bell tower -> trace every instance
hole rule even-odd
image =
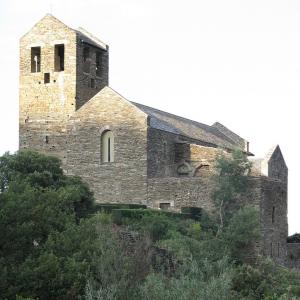
[[[71,115],[88,101],[104,87],[108,85],[108,46],[83,29],[74,30],[48,13],[27,33],[20,40],[20,65],[19,116],[19,149],[30,149],[58,156],[64,161],[66,157],[67,141],[66,125]]]

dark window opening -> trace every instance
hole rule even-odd
[[[111,145],[110,138],[108,138],[108,145],[107,143],[108,147],[108,162],[112,161],[111,160]]]
[[[272,211],[272,225],[275,221],[275,206],[273,206]]]
[[[83,52],[83,61],[85,62],[89,59],[90,55],[90,51],[89,47],[84,47]]]
[[[278,246],[277,252],[279,253],[277,253],[279,258],[280,254],[280,243],[278,243],[277,247]]]
[[[58,44],[60,45],[55,45],[55,71],[64,71],[64,55],[65,51],[64,44]]]
[[[83,70],[84,72],[89,73],[90,71],[90,49],[88,47],[84,47],[83,52],[83,64],[84,62]]]
[[[273,257],[273,244],[271,241],[271,243],[270,247],[271,245],[270,250],[270,256]]]
[[[163,144],[163,154],[165,160],[167,156],[167,144],[165,141]]]
[[[103,55],[101,52],[96,52],[96,76],[100,76],[99,77],[102,75]]]
[[[95,88],[95,79],[92,78],[90,84],[91,88]]]
[[[45,143],[48,144],[49,142],[49,137],[47,136],[45,136]]]
[[[44,84],[50,83],[50,73],[44,73]]]
[[[112,132],[108,130],[103,133],[101,137],[101,162],[105,163],[114,161],[114,137]]]
[[[40,72],[41,70],[41,66],[40,68],[41,62],[41,47],[32,47],[31,50],[31,72],[33,73]]]
[[[170,207],[170,203],[160,203],[159,206],[160,209],[164,210],[168,210]]]

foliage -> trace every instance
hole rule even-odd
[[[247,299],[268,299],[300,299],[300,273],[295,271],[290,270],[275,264],[269,259],[260,258],[255,265],[244,264],[237,267],[233,279],[233,287],[235,291],[237,291],[240,297],[244,297]]]
[[[200,268],[197,263],[192,262],[189,274],[182,274],[178,277],[167,278],[160,274],[151,274],[147,277],[145,283],[140,288],[140,299],[158,300],[163,299],[169,300],[178,299],[188,300],[199,299],[215,300],[216,299],[229,299],[230,295],[231,286],[232,268],[225,259],[212,265],[208,261]]]
[[[5,154],[0,160],[0,293],[2,299],[82,299],[91,300],[186,299],[233,299],[269,299],[300,299],[300,273],[273,264],[270,260],[256,259],[249,264],[248,254],[252,253],[254,243],[259,237],[258,214],[256,208],[239,205],[238,200],[246,187],[246,177],[243,172],[248,169],[248,164],[238,155],[226,162],[224,157],[220,162],[222,172],[217,185],[215,202],[221,207],[223,221],[222,230],[216,231],[215,220],[220,218],[219,212],[215,215],[208,214],[203,209],[191,208],[184,209],[188,214],[182,214],[146,209],[132,205],[125,206],[109,205],[99,211],[94,204],[92,194],[84,183],[77,177],[67,177],[63,173],[58,159],[31,152],[21,152],[14,155]],[[225,191],[225,195],[221,196],[221,191]]]
[[[228,225],[224,229],[222,238],[227,248],[230,252],[230,256],[237,262],[243,262],[253,258],[254,254],[254,243],[259,239],[260,235],[259,217],[258,210],[253,207],[249,206],[245,206],[237,211],[233,217],[228,221]]]
[[[240,195],[247,192],[248,184],[248,179],[247,175],[251,168],[251,163],[247,160],[247,156],[241,151],[238,150],[233,152],[231,157],[226,157],[223,155],[219,156],[217,160],[217,169],[219,170],[219,174],[215,178],[216,187],[212,195],[217,210],[219,226],[219,231],[222,231],[224,224],[229,217],[239,208],[239,203],[238,199]]]
[[[144,217],[147,216],[167,216],[172,217],[178,219],[186,219],[190,217],[190,214],[185,214],[177,213],[169,211],[162,211],[151,209],[113,209],[112,212],[112,218],[113,222],[119,225],[128,223],[128,219],[133,222],[140,220]]]
[[[59,262],[55,256],[45,251],[48,240],[52,234],[65,232],[79,223],[80,219],[89,213],[89,209],[93,203],[93,197],[87,186],[77,177],[68,177],[64,175],[57,158],[45,156],[34,152],[23,151],[13,155],[6,154],[0,158],[0,184],[1,188],[0,199],[0,265],[1,271],[0,295],[10,298],[16,295],[32,297],[37,295],[29,293],[19,294],[25,290],[30,291],[30,285],[34,283],[36,288],[41,285],[41,280],[44,284],[48,281],[40,279],[32,272],[33,268],[43,278],[48,278],[53,274],[57,274]],[[49,273],[44,271],[49,269]]]
[[[119,204],[111,203],[95,203],[94,207],[93,208],[93,212],[101,212],[110,213],[115,209],[146,209],[147,207],[146,205],[138,204],[129,204],[117,203]]]

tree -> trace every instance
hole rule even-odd
[[[214,177],[216,187],[212,195],[216,208],[218,216],[219,232],[223,231],[224,223],[226,222],[226,218],[229,219],[233,212],[235,212],[239,207],[239,195],[247,193],[248,183],[248,179],[247,175],[251,168],[251,164],[248,160],[246,156],[242,151],[236,150],[228,157],[221,155],[217,160],[217,169],[219,170],[219,174]]]
[[[54,255],[45,255],[45,246],[50,236],[56,233],[60,233],[79,224],[81,218],[88,215],[93,203],[93,196],[86,185],[77,177],[68,177],[64,175],[60,165],[60,161],[56,158],[29,151],[24,151],[11,155],[7,153],[0,158],[0,267],[2,271],[0,287],[0,294],[4,297],[12,298],[30,282],[30,276],[22,279],[22,274],[26,273],[24,268],[29,266],[31,261],[35,265],[42,260],[44,268],[47,264],[55,270],[56,263]]]

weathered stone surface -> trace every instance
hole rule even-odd
[[[95,194],[96,200],[103,202],[146,203],[147,196],[147,116],[126,100],[111,89],[106,87],[75,113],[70,119],[68,125],[68,145],[66,169],[68,174],[75,174],[81,176],[88,182]],[[104,163],[100,161],[101,153],[101,134],[108,129],[113,132],[115,141],[114,150],[114,162]]]
[[[288,234],[287,211],[287,193],[286,184],[279,181],[277,181],[264,177],[260,177],[260,185],[255,189],[258,189],[257,193],[260,200],[260,209],[262,232],[263,250],[263,254],[273,257],[274,260],[282,264],[285,263],[287,252],[286,245],[286,241]]]

